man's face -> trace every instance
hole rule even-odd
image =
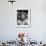
[[[24,21],[25,17],[25,13],[23,11],[21,17]]]
[[[22,23],[23,21],[28,19],[28,15],[27,17],[28,13],[28,11],[24,10],[21,10],[17,12],[17,20],[20,20]]]

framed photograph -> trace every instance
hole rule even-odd
[[[20,8],[16,10],[16,27],[20,28],[24,27],[22,28],[29,27],[31,26],[31,9],[27,8]]]

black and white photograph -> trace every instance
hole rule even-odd
[[[17,27],[29,27],[30,25],[30,18],[31,14],[30,16],[30,10],[28,9],[17,9],[17,14],[16,18],[17,16],[16,22],[17,20]]]

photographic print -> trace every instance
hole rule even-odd
[[[31,14],[30,16],[30,9],[17,9],[17,14],[16,18],[18,18],[16,20],[17,24],[16,22],[17,27],[30,27],[30,20],[31,22],[30,18]]]

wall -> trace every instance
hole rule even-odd
[[[13,6],[10,2],[9,2],[6,0],[0,0],[0,40],[12,40],[10,39],[15,40],[15,38],[16,38],[18,33],[23,31],[24,32],[30,34],[32,39],[35,40],[39,41],[42,40],[46,40],[46,35],[45,37],[46,33],[46,2],[45,4],[46,1],[44,0],[17,0],[16,4],[15,2]],[[23,28],[25,29],[21,28],[16,28],[16,24],[15,26],[16,22],[16,13],[15,15],[16,11],[17,8],[31,8],[31,28]]]

